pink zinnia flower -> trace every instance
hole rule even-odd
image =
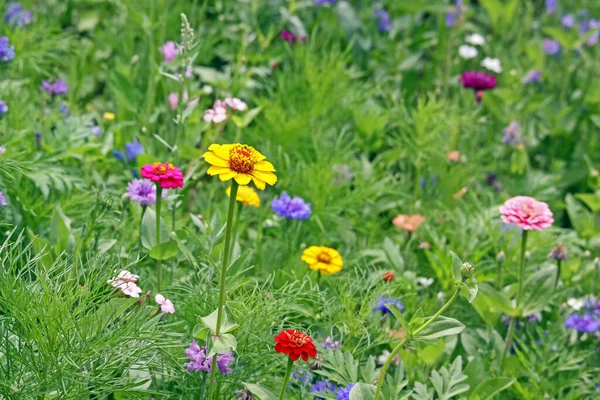
[[[178,54],[179,51],[177,47],[173,41],[167,41],[160,49],[160,50],[164,57],[166,63],[171,63],[175,58]]]
[[[247,108],[247,104],[238,98],[233,98],[229,97],[224,99],[224,103],[232,109],[232,110],[237,111],[245,111]]]
[[[107,283],[114,287],[119,289],[126,295],[135,298],[139,297],[139,294],[143,291],[135,283],[139,277],[139,276],[132,273],[126,270],[122,270],[118,275],[118,276],[107,281]]]
[[[536,230],[540,231],[551,226],[554,223],[553,214],[546,203],[538,201],[532,197],[522,196],[517,196],[506,201],[499,209],[502,221],[508,224],[515,224],[524,230]]]
[[[173,303],[168,299],[166,299],[163,295],[159,294],[158,293],[155,297],[155,300],[158,305],[159,303],[160,308],[162,312],[169,313],[173,314],[175,311]]]
[[[141,170],[142,177],[149,179],[156,183],[156,182],[160,183],[161,188],[166,189],[174,189],[183,187],[184,182],[183,179],[183,175],[180,169],[169,163],[154,162],[156,163],[144,165]]]

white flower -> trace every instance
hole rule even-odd
[[[485,44],[485,40],[483,36],[477,33],[470,35],[468,35],[465,39],[467,43],[469,43],[473,45],[477,45],[481,46]]]
[[[487,69],[496,73],[500,73],[502,72],[502,68],[500,60],[487,57],[482,61],[481,65]]]
[[[578,311],[582,308],[584,307],[584,301],[579,299],[571,298],[567,301],[567,304],[576,311]]]
[[[416,282],[425,288],[429,287],[434,281],[434,279],[432,278],[428,278],[420,277],[416,279]]]
[[[476,57],[478,53],[477,49],[474,47],[466,45],[463,45],[459,47],[459,56],[465,59],[471,59]]]

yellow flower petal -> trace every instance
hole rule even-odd
[[[271,172],[266,172],[254,170],[252,173],[252,176],[266,182],[267,183],[272,186],[273,185],[277,182],[277,176]]]
[[[240,185],[245,185],[249,184],[251,180],[251,176],[247,174],[239,174],[235,176],[235,181]]]
[[[234,146],[230,144],[228,145],[211,144],[213,145],[209,146],[209,150],[213,151],[216,155],[226,160],[230,159],[229,158],[229,151]]]
[[[234,171],[230,171],[225,173],[219,174],[219,179],[224,182],[225,181],[227,181],[237,176],[238,174],[238,173]]]
[[[263,190],[265,189],[266,185],[265,181],[263,181],[257,178],[253,175],[252,178],[252,180],[258,189]]]
[[[212,165],[223,167],[229,167],[229,165],[228,161],[216,155],[216,153],[212,152],[207,152],[203,154],[203,157],[205,161]]]
[[[227,173],[232,171],[228,168],[219,166],[212,165],[214,166],[209,167],[207,173],[212,176]]]
[[[267,161],[260,161],[254,165],[255,170],[261,171],[274,172],[276,171],[272,163],[271,163]]]

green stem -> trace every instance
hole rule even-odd
[[[282,386],[279,397],[279,400],[283,400],[284,398],[286,387],[290,377],[293,365],[293,359],[292,361],[289,357],[286,370]]]
[[[160,181],[156,185],[157,188],[156,191],[156,245],[159,245],[161,242],[161,214],[162,192],[162,188],[160,185]],[[157,282],[158,280],[157,287],[158,293],[160,293],[162,289],[162,275],[161,260],[157,258]]]
[[[234,237],[232,238],[233,244],[236,244],[235,243],[235,236],[238,230],[239,220],[240,215],[241,213],[242,205],[243,204],[238,202],[237,211],[236,209],[233,225],[233,231]],[[229,259],[232,259],[234,245],[233,246],[232,244],[229,254]]]
[[[416,336],[425,329],[439,317],[455,300],[458,296],[460,292],[460,288],[457,288],[455,292],[449,300],[426,322],[422,326],[417,329],[409,336],[407,335],[394,349],[390,354],[386,360],[382,368],[378,379],[376,391],[375,396],[375,400],[379,400],[380,399],[382,387],[385,380],[386,373],[392,362],[394,357],[399,353],[401,349],[412,337]]]
[[[523,230],[522,233],[520,263],[519,281],[518,282],[516,298],[516,302],[515,307],[519,308],[521,300],[523,286],[525,278],[525,257],[527,241],[527,230]],[[506,345],[501,359],[501,363],[505,358],[512,343],[514,331],[516,323],[516,316],[512,316],[507,334],[506,341]]]
[[[499,292],[502,288],[502,262],[497,261],[497,280],[498,284],[497,288]]]
[[[591,291],[595,296],[597,289],[598,291],[598,285],[599,267],[600,262],[599,264],[595,259],[594,263],[595,265],[595,269],[593,283],[592,291]]]
[[[220,332],[224,306],[226,298],[226,285],[227,267],[228,267],[231,242],[233,222],[237,192],[239,187],[236,181],[234,179],[231,186],[227,221],[226,230],[225,245],[223,253],[223,261],[221,270],[219,300],[217,314],[217,318],[215,336],[219,336]],[[209,399],[213,399],[215,384],[215,380],[218,354],[213,357],[211,370]],[[217,390],[217,397],[219,394]]]
[[[561,273],[561,260],[556,260],[557,268],[557,273],[555,283],[555,290],[557,287],[560,279]]]

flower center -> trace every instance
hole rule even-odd
[[[289,338],[290,342],[291,342],[298,346],[302,346],[308,342],[309,337],[301,332],[295,331],[291,334]]]
[[[323,263],[328,264],[331,262],[331,257],[329,254],[325,253],[320,253],[317,257],[317,259],[318,261]]]
[[[163,175],[167,173],[169,171],[174,169],[174,168],[173,164],[169,163],[164,163],[157,162],[153,163],[153,171],[158,175]]]
[[[250,146],[246,145],[239,144],[235,144],[229,153],[229,165],[230,169],[238,173],[244,174],[248,174],[252,173],[254,169],[254,165],[258,162],[258,157],[254,148]]]

